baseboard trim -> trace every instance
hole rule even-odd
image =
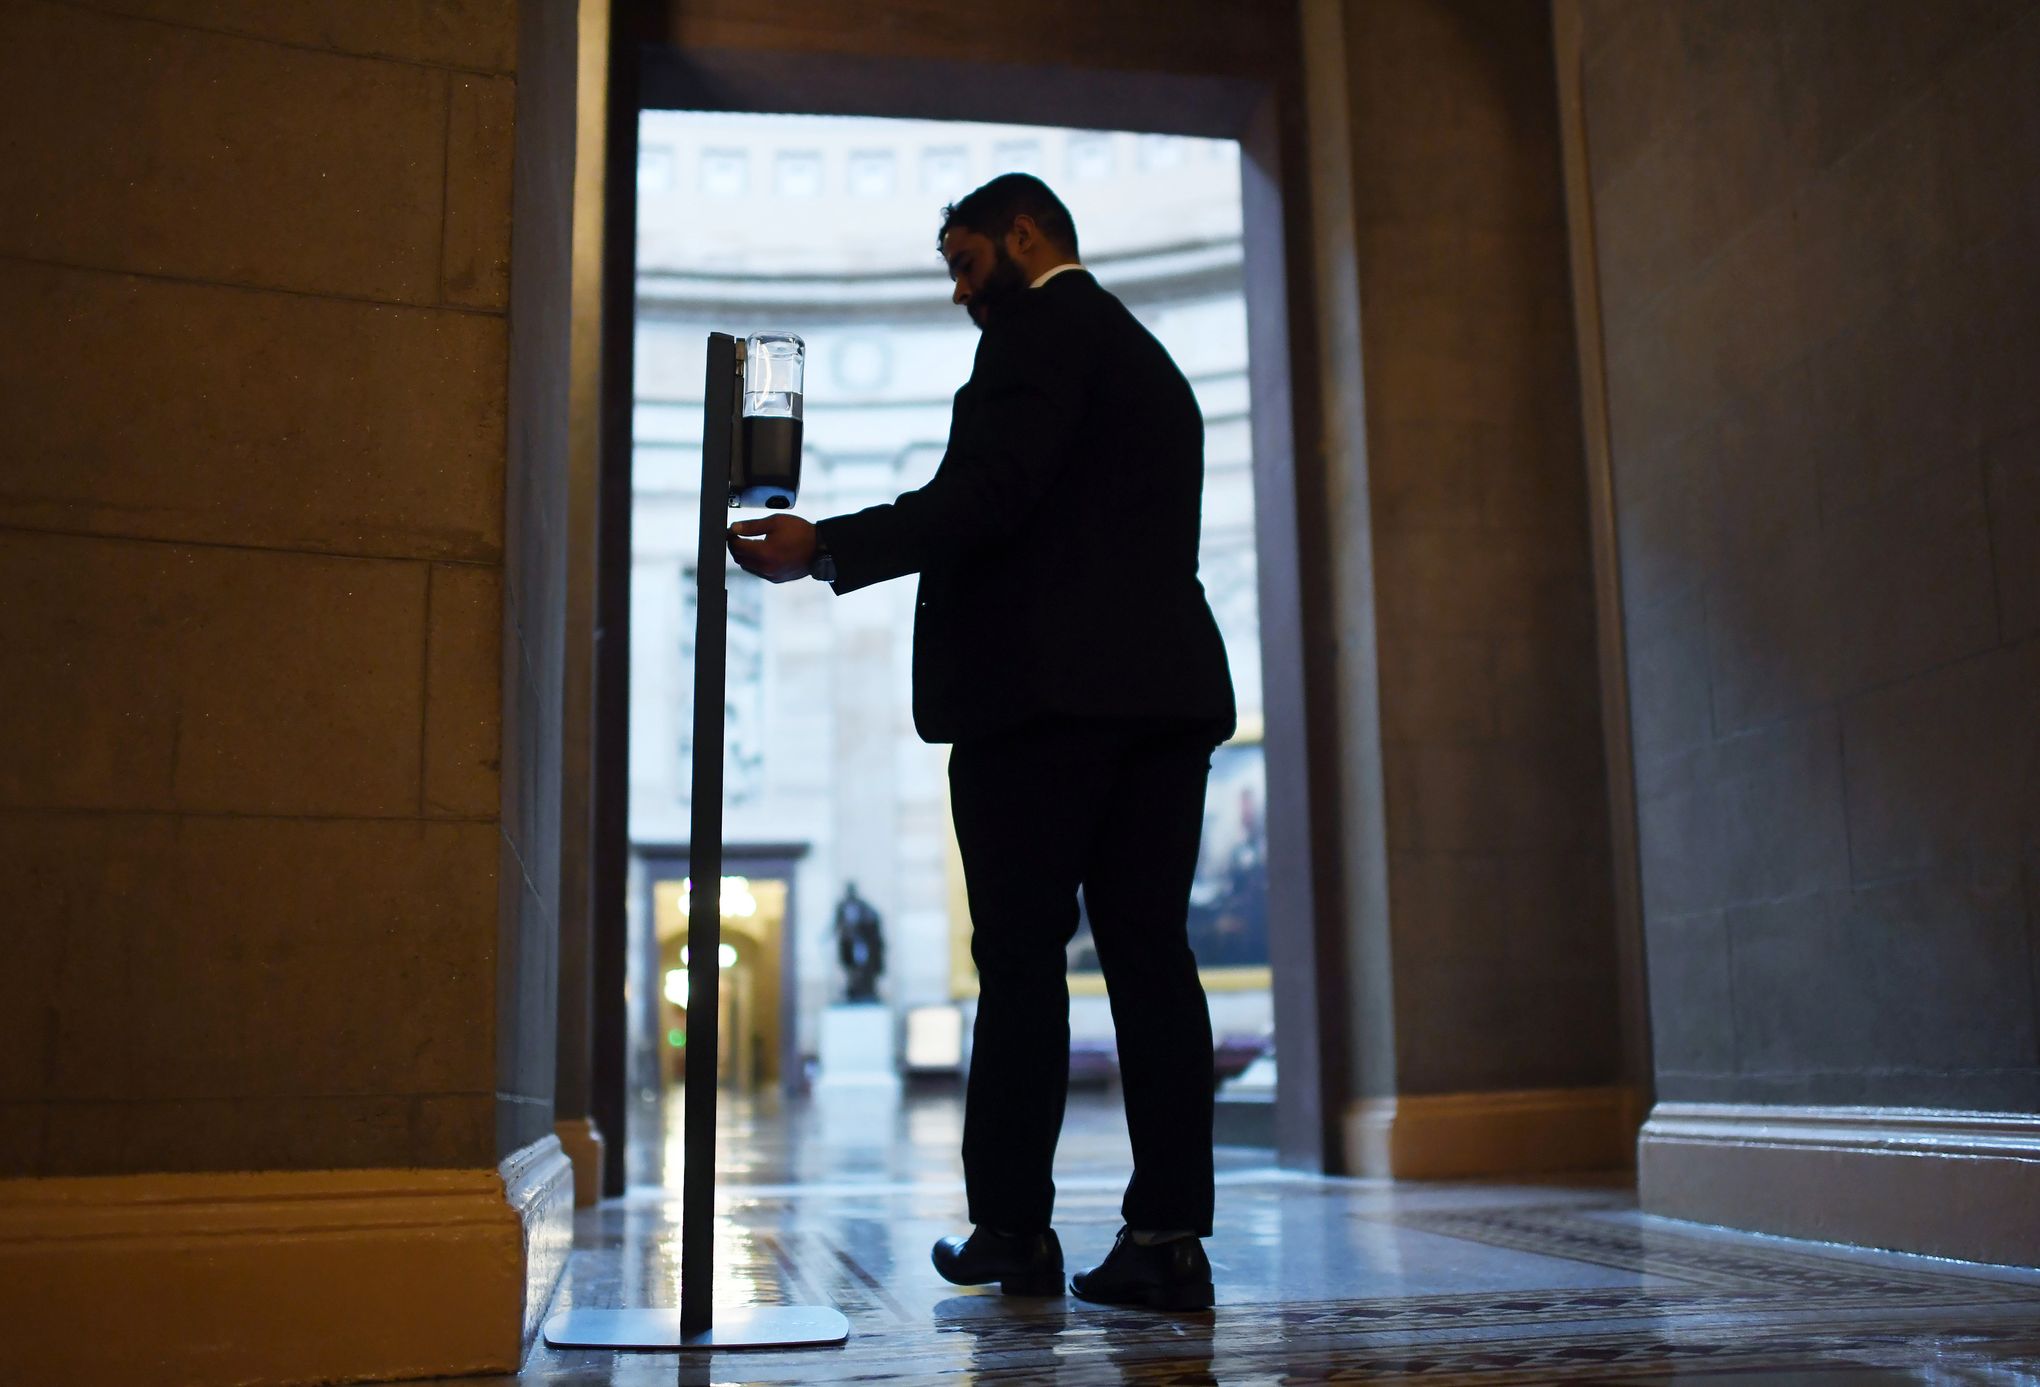
[[[1410,1179],[1479,1177],[1596,1169],[1624,1169],[1632,1165],[1642,1104],[1638,1093],[1624,1086],[1409,1095],[1361,1100],[1348,1108],[1343,1131],[1348,1170],[1359,1175]]]
[[[573,1235],[576,1172],[557,1135],[548,1135],[507,1157],[497,1168],[505,1200],[521,1231],[523,1272],[518,1359],[519,1365],[535,1340],[570,1254]]]
[[[1985,1262],[2028,1266],[2040,1261],[2040,1117],[1922,1109],[1658,1103],[1639,1140],[1639,1199],[1648,1213],[1755,1231]]]
[[[555,1134],[572,1165],[576,1207],[590,1207],[600,1202],[602,1193],[605,1140],[591,1116],[555,1122]]]
[[[0,1181],[0,1284],[8,1285],[9,1333],[0,1337],[0,1381],[91,1387],[110,1382],[164,1386],[372,1380],[516,1372],[571,1242],[572,1165],[549,1136],[491,1169],[160,1174]]]

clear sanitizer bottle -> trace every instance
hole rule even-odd
[[[802,441],[802,409],[805,348],[801,337],[787,333],[758,333],[746,339],[740,447],[741,461],[729,496],[732,507],[789,508],[798,494]]]

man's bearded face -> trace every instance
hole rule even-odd
[[[1022,268],[1011,256],[1003,242],[962,227],[954,227],[944,236],[943,249],[955,287],[951,300],[964,307],[976,325],[983,330],[994,310],[1025,292],[1030,284]]]

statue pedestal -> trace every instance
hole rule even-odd
[[[894,1021],[891,1009],[881,1004],[837,1004],[825,1009],[820,1030],[818,1089],[862,1088],[895,1092],[902,1086],[895,1051]]]

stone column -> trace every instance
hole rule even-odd
[[[572,317],[565,537],[567,560],[562,682],[558,1031],[554,1099],[555,1131],[574,1166],[576,1205],[591,1205],[602,1197],[605,1141],[624,1135],[601,1133],[593,1116],[593,888],[593,673],[595,606],[596,501],[600,469],[603,236],[609,21],[609,0],[580,0],[573,240]]]
[[[1594,615],[1548,15],[1542,7],[1455,0],[1354,0],[1304,6],[1313,148],[1347,147],[1348,165],[1312,164],[1323,346],[1328,511],[1342,534],[1327,575],[1337,616],[1347,954],[1344,982],[1356,1019],[1345,1039],[1344,1163],[1358,1173],[1432,1176],[1622,1164],[1630,1158],[1636,1100],[1620,1079],[1619,998],[1597,692]]]
[[[513,1371],[560,1264],[570,1169],[550,1131],[557,765],[560,549],[549,541],[564,395],[563,236],[570,184],[573,35],[560,4],[532,0],[427,18],[410,7],[258,8],[224,20],[203,5],[150,5],[147,20],[67,4],[0,6],[0,120],[22,137],[0,172],[0,408],[11,442],[0,454],[0,698],[11,727],[0,753],[0,871],[14,952],[0,995],[0,1270],[19,1321],[0,1349],[0,1379],[44,1382],[382,1378]]]

